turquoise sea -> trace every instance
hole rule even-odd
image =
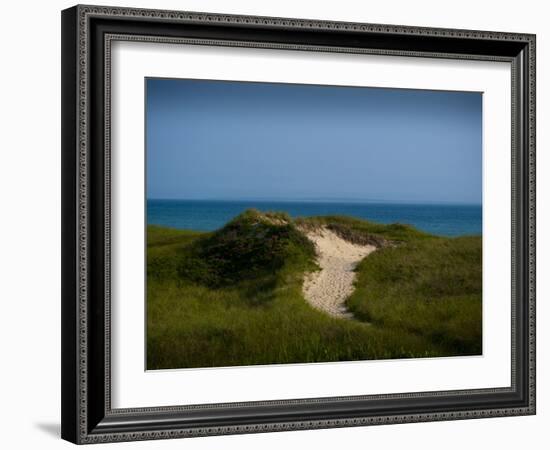
[[[249,208],[255,208],[261,211],[285,211],[293,217],[325,215],[346,215],[382,223],[400,223],[412,225],[419,229],[433,234],[445,236],[480,235],[482,231],[482,205],[432,204],[363,203],[358,202],[284,201],[261,201],[245,200],[241,201],[195,200],[169,200],[147,199],[147,223],[182,229],[211,231],[221,227],[238,214]]]

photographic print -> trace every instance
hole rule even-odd
[[[186,79],[146,78],[146,366],[148,370],[482,355],[482,93],[472,92]]]

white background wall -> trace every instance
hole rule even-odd
[[[10,2],[2,5],[0,91],[1,130],[0,201],[0,368],[0,445],[4,448],[67,448],[71,445],[59,439],[60,366],[60,10],[73,5],[71,1],[47,1]],[[549,309],[546,303],[550,293],[548,278],[550,245],[546,230],[550,229],[547,193],[550,187],[548,147],[550,143],[546,126],[549,120],[550,89],[546,80],[550,79],[550,44],[549,14],[543,1],[495,1],[463,0],[459,2],[388,0],[374,2],[273,0],[260,1],[246,0],[159,0],[112,0],[105,3],[113,5],[352,21],[537,33],[538,52],[538,246],[538,416],[311,431],[216,437],[185,440],[116,444],[118,448],[182,448],[196,449],[225,448],[232,449],[318,447],[377,448],[444,449],[485,448],[511,449],[521,447],[544,448],[550,416],[550,391],[547,384],[550,354],[546,342],[550,341]]]

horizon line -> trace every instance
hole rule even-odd
[[[196,198],[189,197],[185,198],[177,197],[146,197],[147,201],[151,200],[168,201],[199,201],[222,202],[273,202],[296,203],[306,202],[315,203],[345,203],[368,204],[384,204],[415,205],[452,205],[475,206],[483,206],[482,203],[461,201],[424,200],[396,200],[374,199],[333,198],[310,198],[306,197],[300,198],[269,197],[261,198],[248,197],[236,198],[219,198],[215,197],[201,198]]]

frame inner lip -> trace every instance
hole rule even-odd
[[[147,414],[152,410],[159,412],[185,412],[198,409],[239,408],[243,405],[247,407],[264,406],[268,407],[282,404],[293,406],[297,402],[302,405],[337,402],[341,401],[358,402],[397,399],[407,399],[416,398],[420,395],[441,399],[446,395],[453,397],[459,395],[507,394],[515,392],[516,374],[512,364],[511,386],[505,387],[466,389],[412,393],[381,394],[327,397],[317,397],[301,399],[288,399],[261,401],[231,402],[215,404],[181,405],[128,408],[111,408],[110,402],[107,411],[109,415],[121,415],[134,413]],[[110,84],[111,53],[110,49],[113,41],[134,42],[144,42],[178,44],[209,45],[221,45],[225,47],[232,47],[237,43],[239,47],[245,46],[253,48],[272,49],[278,49],[277,44],[269,44],[252,41],[225,41],[179,37],[153,37],[143,34],[104,33],[105,50],[105,61],[107,86]],[[477,55],[475,59],[508,62],[514,64],[515,58]],[[466,55],[444,54],[438,53],[437,58],[472,59],[472,55]],[[307,45],[289,45],[288,49],[302,49],[306,51],[318,51],[317,48],[312,49]],[[110,103],[106,96],[106,103],[109,107],[106,111],[106,127],[110,130]],[[352,53],[371,54],[372,49],[352,49]],[[410,52],[415,57],[434,57],[431,53],[427,52],[423,56],[419,56],[417,52]],[[106,229],[110,231],[110,215],[106,214]],[[110,370],[106,376],[107,388],[110,393]],[[329,51],[337,52],[350,49],[331,48]],[[106,184],[105,188],[108,196],[111,188]],[[110,341],[110,336],[106,334],[105,339]],[[106,304],[110,312],[110,301]],[[512,84],[512,100],[514,93],[514,88]],[[512,298],[512,308],[514,308],[514,298]],[[512,340],[515,335],[512,331]],[[512,353],[515,348],[512,344]],[[379,54],[375,49],[374,54]],[[110,239],[106,240],[110,245]]]

